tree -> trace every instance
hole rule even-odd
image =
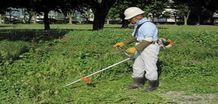
[[[50,28],[48,18],[48,14],[50,10],[54,10],[56,9],[59,2],[57,1],[59,0],[52,0],[54,1],[46,0],[3,0],[3,1],[5,5],[0,9],[3,10],[5,8],[11,7],[18,8],[27,8],[29,10],[39,12],[37,13],[43,12],[44,14],[44,22],[45,30],[51,29]]]
[[[167,11],[165,11],[164,13],[163,11],[162,17],[166,18],[167,19],[171,17],[171,12]]]
[[[188,24],[203,24],[207,23],[208,20],[211,20],[212,17],[214,12],[217,10],[218,10],[218,5],[217,7],[218,3],[217,0],[172,0],[175,2],[175,6],[176,5],[180,4],[179,5],[183,4],[188,6],[190,9],[188,21]]]
[[[48,15],[49,11],[53,10],[61,13],[61,12],[65,14],[68,14],[79,5],[79,1],[78,3],[79,0],[29,0],[31,1],[30,4],[34,12],[35,10],[37,13],[41,13],[41,11],[44,15],[44,19],[43,19],[45,30],[49,30],[50,28]]]
[[[37,13],[30,8],[27,8],[27,10],[29,17],[28,15],[29,19],[28,17],[28,22],[26,22],[30,24],[33,17],[33,23],[36,24],[36,17]]]
[[[155,0],[150,0],[147,5],[146,5],[144,9],[146,15],[147,13],[147,16],[150,12],[151,16],[151,17],[155,18],[153,17],[158,17],[162,15],[162,13],[166,7],[168,2],[168,0],[159,0],[161,1]]]
[[[49,30],[50,28],[48,15],[49,11],[54,10],[58,11],[58,7],[60,2],[57,0],[51,0],[53,1],[49,0],[30,0],[29,5],[31,5],[34,12],[35,10],[38,14],[39,13],[43,12],[44,16],[43,23],[44,21],[44,28],[45,30]]]
[[[190,7],[189,9],[188,5],[184,4],[180,4],[179,6],[178,4],[177,10],[178,8],[178,13],[177,14],[183,17],[184,23],[184,25],[187,25],[187,23],[190,13]]]
[[[179,16],[179,17],[183,18],[184,24],[185,25],[187,25],[187,21],[188,21],[191,9],[188,5],[188,3],[181,3],[175,2],[171,2],[170,5],[170,7],[176,10],[175,12],[175,16]]]
[[[123,14],[125,9],[128,8],[129,4],[130,5],[128,1],[126,0],[118,0],[112,7],[110,11],[108,16],[112,18],[120,18],[122,22],[122,24],[121,28],[127,28],[129,23],[128,21],[123,18],[125,18],[124,14]]]
[[[213,14],[218,11],[218,5],[217,7],[218,3],[217,0],[209,0],[205,3],[205,7],[206,7],[208,11],[205,11],[208,13],[209,11],[210,15],[209,18],[210,24],[214,24],[214,21]]]
[[[83,6],[79,6],[83,4],[78,1],[80,0],[62,0],[62,3],[58,5],[60,5],[60,8],[63,14],[67,17],[68,17],[69,21],[67,22],[70,24],[72,24],[72,19],[73,17],[72,16],[75,10],[83,10],[81,9],[82,7]]]
[[[129,23],[128,21],[123,18],[125,18],[124,13],[125,9],[129,8],[127,7],[131,7],[135,6],[138,7],[142,9],[144,9],[144,8],[148,2],[147,0],[130,0],[132,1],[126,0],[117,0],[116,2],[112,7],[109,13],[109,16],[113,18],[120,18],[122,21],[122,26],[120,27],[125,28],[127,28]]]
[[[1,0],[0,7],[0,25],[2,23],[3,17],[3,16],[8,9],[6,9],[12,5],[15,5],[15,2],[13,2],[10,0]],[[11,3],[10,4],[10,2],[11,2]]]
[[[93,29],[94,30],[98,30],[103,29],[106,17],[110,9],[117,0],[82,0],[80,1],[84,6],[88,6],[86,7],[91,8],[94,14]]]
[[[159,16],[163,13],[162,12],[166,5],[165,5],[167,2],[167,0],[160,0],[162,1],[154,0],[130,0],[132,1],[126,0],[118,0],[112,8],[110,12],[110,16],[113,17],[120,17],[122,21],[122,26],[123,28],[128,27],[128,21],[124,20],[125,17],[124,14],[123,14],[126,8],[134,6],[138,7],[144,10],[145,11],[145,15],[148,16],[149,13],[152,13],[153,16]]]

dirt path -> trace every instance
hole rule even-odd
[[[182,92],[170,91],[166,93],[161,95],[162,97],[167,99],[168,100],[170,101],[167,103],[172,104],[218,104],[218,94],[193,94],[191,95],[187,94],[184,92]]]

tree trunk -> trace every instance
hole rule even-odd
[[[23,22],[25,25],[27,22],[27,17],[28,16],[24,15]]]
[[[49,20],[48,15],[49,11],[47,10],[45,10],[44,13],[44,21],[43,19],[44,25],[44,29],[46,30],[50,30]]]
[[[35,13],[32,17],[33,19],[33,24],[34,24],[38,23],[36,21],[37,17]],[[31,18],[30,17],[30,19],[31,19]]]
[[[98,30],[103,29],[105,21],[105,19],[111,7],[116,1],[117,0],[102,0],[101,3],[96,4],[98,5],[93,5],[94,13],[93,29],[94,30]]]
[[[72,24],[72,16],[69,16],[69,22],[67,23]]]
[[[24,16],[22,20],[22,22],[26,24],[27,22],[27,17],[25,12],[27,12],[23,9],[21,9],[22,13],[23,17]]]
[[[190,13],[190,10],[188,11],[186,16],[184,16],[184,25],[187,25]]]
[[[67,14],[67,16],[69,19],[68,24],[72,24],[72,15],[69,11]]]
[[[188,17],[184,16],[184,25],[187,25]]]
[[[110,20],[111,19],[107,18],[107,24],[110,24]]]
[[[211,17],[210,22],[211,25],[214,25],[214,19],[215,18]]]
[[[121,28],[127,28],[129,23],[128,21],[124,19],[125,17],[123,13],[119,15],[121,16],[120,17],[122,21],[122,25]]]
[[[30,24],[31,22],[31,18],[32,20],[33,15],[29,14],[29,17],[27,23]]]
[[[121,28],[127,28],[129,23],[127,20],[122,20],[122,24]]]
[[[214,18],[212,13],[208,18],[209,18],[209,23],[210,25],[214,25]]]
[[[201,23],[201,16],[199,14],[197,17],[197,25],[200,25]]]
[[[30,10],[28,10],[28,14],[29,16],[28,20],[28,24],[30,24],[33,17],[33,22],[35,25],[36,21],[36,13]]]
[[[97,9],[96,10],[94,13],[93,29],[94,30],[98,30],[103,29],[106,15],[107,15],[108,11],[108,10],[102,8],[100,9],[101,8]]]
[[[0,13],[0,24],[2,24],[2,15]]]

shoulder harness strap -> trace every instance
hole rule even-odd
[[[139,29],[144,23],[149,22],[147,21],[145,22],[144,22],[137,26],[134,34],[134,37],[136,37]]]

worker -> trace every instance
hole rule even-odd
[[[155,24],[153,23],[149,20],[143,17],[144,11],[137,7],[129,7],[124,11],[125,19],[125,20],[129,20],[131,24],[133,24],[135,27],[133,32],[125,41],[116,43],[113,47],[122,47],[133,42],[137,42],[136,43],[135,47],[131,47],[126,50],[127,53],[133,55],[137,55],[137,56],[134,61],[133,68],[132,79],[133,77],[133,83],[129,85],[128,89],[133,89],[138,88],[144,85],[146,78],[148,82],[148,86],[145,91],[149,92],[154,90],[158,88],[159,84],[159,81],[157,69],[157,63],[160,47],[157,42],[158,38],[158,30]]]

